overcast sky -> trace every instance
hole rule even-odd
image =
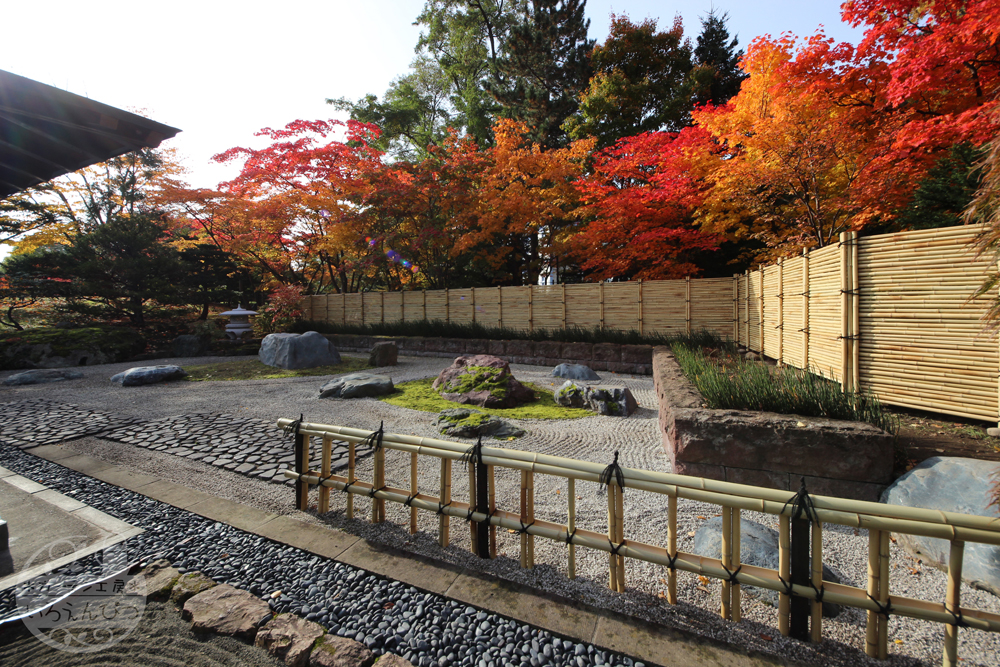
[[[211,164],[211,156],[236,145],[253,145],[253,133],[264,126],[280,127],[292,120],[337,117],[325,98],[357,98],[367,93],[382,94],[392,79],[407,71],[420,28],[413,25],[424,0],[287,0],[267,4],[216,0],[159,2],[111,0],[8,2],[3,5],[3,29],[0,41],[0,68],[118,107],[143,109],[151,118],[183,130],[176,138],[164,144],[180,150],[192,185],[210,187],[235,175],[235,167]],[[754,3],[717,0],[714,10],[729,13],[729,26],[744,48],[754,36],[791,31],[801,36],[811,34],[822,24],[835,39],[857,43],[862,33],[840,22],[839,4],[833,0],[789,1]],[[607,35],[610,12],[627,14],[634,22],[651,16],[668,27],[676,14],[682,15],[686,34],[694,40],[714,0],[590,0],[591,37],[602,41]]]

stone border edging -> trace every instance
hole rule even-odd
[[[277,516],[171,482],[144,475],[56,445],[48,445],[31,450],[31,454],[109,483],[233,527],[433,593],[546,630],[554,634],[638,659],[649,665],[663,665],[664,656],[671,656],[672,663],[689,665],[693,667],[715,665],[750,667],[770,667],[795,665],[784,659],[753,652],[715,640],[618,614],[582,603],[543,593],[526,586],[365,540],[338,530],[304,522],[289,516]]]
[[[658,402],[660,428],[664,446],[675,473],[751,485],[795,491],[803,477],[810,493],[878,502],[882,490],[892,481],[894,443],[891,435],[867,423],[772,413],[708,408],[696,387],[687,379],[667,346],[653,348],[653,379]]]
[[[653,345],[624,345],[608,343],[570,343],[551,341],[434,338],[354,335],[350,334],[324,334],[339,350],[367,353],[376,342],[395,341],[400,352],[408,356],[451,357],[463,355],[488,354],[502,358],[510,363],[554,367],[561,363],[576,363],[589,366],[592,370],[643,375],[651,375],[653,368]]]

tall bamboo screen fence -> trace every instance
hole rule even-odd
[[[984,333],[983,319],[992,297],[970,299],[992,267],[989,259],[978,259],[969,244],[980,228],[965,226],[858,238],[854,232],[842,235],[839,243],[729,278],[609,283],[319,295],[302,298],[305,318],[351,324],[437,320],[528,330],[574,327],[636,330],[645,334],[674,334],[707,329],[790,366],[808,369],[841,383],[846,390],[872,389],[884,403],[991,421],[1000,419],[999,356],[996,335]]]
[[[442,440],[278,419],[278,426],[295,432],[296,471],[284,471],[287,478],[297,480],[297,508],[308,509],[310,485],[319,485],[318,512],[330,511],[330,489],[346,493],[346,517],[354,518],[354,495],[370,497],[372,523],[386,521],[385,501],[409,506],[409,531],[416,534],[418,510],[437,514],[440,546],[449,545],[451,516],[470,521],[472,552],[484,558],[496,558],[496,527],[520,532],[520,565],[525,568],[534,567],[534,537],[566,543],[569,577],[575,577],[576,546],[608,553],[610,589],[625,591],[628,558],[667,567],[669,604],[677,604],[677,570],[722,580],[721,616],[736,623],[741,617],[741,585],[751,585],[779,592],[778,625],[782,634],[799,634],[816,642],[822,641],[822,601],[867,610],[865,650],[870,657],[888,658],[888,616],[894,614],[945,624],[943,665],[956,667],[959,627],[1000,632],[1000,614],[960,606],[960,587],[965,542],[1000,545],[1000,523],[992,518],[821,496],[789,499],[787,492],[708,479],[620,467],[611,466],[524,451],[462,444]],[[946,539],[951,545],[945,601],[934,602],[890,594],[890,531]],[[865,588],[823,581],[823,524],[835,524],[868,530],[868,575]],[[722,520],[721,554],[717,559],[677,550],[677,506],[678,498],[720,505]],[[666,547],[628,539],[623,506],[623,489],[667,496],[668,531]],[[745,510],[779,516],[779,570],[758,567],[741,562],[741,514]],[[559,524],[535,516],[534,490],[536,473],[566,479],[567,521]],[[608,513],[606,532],[576,525],[577,481],[607,485]],[[496,467],[520,472],[520,507],[515,510],[496,507]],[[386,453],[409,458],[409,488],[394,488],[386,485]],[[436,494],[422,492],[417,472],[419,455],[436,458],[440,467]],[[357,479],[354,452],[359,441],[374,445],[373,479],[369,482]],[[468,502],[452,496],[452,463],[466,463],[469,480]],[[333,440],[348,442],[347,476],[331,473]],[[321,439],[321,471],[310,470],[310,439]],[[805,560],[792,553],[796,533],[804,536]]]

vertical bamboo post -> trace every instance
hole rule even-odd
[[[301,476],[307,475],[309,470],[310,450],[310,436],[299,433],[295,433],[295,449],[296,471],[300,477],[296,482],[297,509],[305,512],[308,508],[308,494],[309,492],[308,483],[302,480]]]
[[[880,593],[879,579],[880,575],[880,530],[869,530],[868,578],[867,587],[867,596],[877,600]],[[866,640],[865,653],[870,657],[877,657],[879,644],[879,612],[867,609],[866,616]]]
[[[342,324],[346,324],[346,294],[341,294],[342,310]]]
[[[498,301],[498,328],[503,328],[503,287],[497,287]]]
[[[373,491],[380,489],[384,486],[385,448],[379,448],[374,452],[373,459]],[[385,520],[385,500],[377,498],[373,495],[372,497],[371,516],[372,523],[379,523]]]
[[[476,555],[484,559],[491,558],[490,544],[491,526],[489,522],[489,495],[491,471],[482,460],[479,456],[472,467],[475,472],[476,489],[475,506],[476,511],[487,515],[487,520],[475,522],[476,534]]]
[[[410,496],[416,496],[418,492],[418,475],[417,471],[418,465],[418,453],[412,452],[410,459]],[[409,531],[411,535],[417,533],[417,508],[410,506],[410,524]]]
[[[624,519],[623,496],[623,488],[616,486],[616,496],[615,500],[616,510],[616,543],[621,545],[624,541]],[[616,556],[617,560],[617,586],[616,590],[619,592],[625,592],[625,556],[620,554]]]
[[[854,391],[860,391],[860,304],[858,255],[859,257],[858,232],[851,232],[851,261],[852,321],[851,335],[852,363],[852,386]]]
[[[790,582],[791,572],[790,527],[790,518],[782,513],[779,517],[779,577],[786,582]],[[779,592],[779,630],[783,636],[788,636],[790,629],[790,596],[783,592]]]
[[[750,274],[750,270],[746,268],[745,278],[746,282],[745,303],[745,310],[746,318],[745,322],[746,326],[745,328],[746,332],[746,346],[747,350],[751,350],[750,329],[750,287],[751,283]]]
[[[380,292],[380,296],[381,318],[381,323],[385,324],[385,315],[384,302],[385,292]]]
[[[608,536],[609,541],[614,542],[617,535],[615,494],[614,493],[615,487],[613,483],[608,485],[607,490]],[[614,591],[617,591],[618,576],[617,571],[618,560],[614,554],[609,553],[609,588]]]
[[[358,294],[360,302],[361,318],[361,323],[363,327],[366,323],[365,310],[365,301],[363,292],[359,292]]]
[[[810,546],[810,530],[811,522],[808,518],[794,517],[791,520],[790,538],[791,566],[791,582],[795,585],[807,586],[811,578],[811,564],[809,556]],[[809,641],[809,631],[810,604],[808,599],[792,594],[790,606],[790,620],[789,631],[791,637],[804,641]]]
[[[600,318],[600,329],[604,329],[605,320],[604,297],[604,283],[602,280],[599,284],[599,296]]]
[[[528,296],[528,315],[529,331],[533,331],[533,290],[534,292],[533,286],[529,285],[527,286]]]
[[[668,551],[671,558],[676,557],[677,551],[677,497],[675,493],[668,496]],[[673,605],[677,604],[676,589],[677,583],[676,570],[672,568],[668,570],[668,585],[667,598],[669,603]]]
[[[575,529],[575,478],[569,476],[568,481],[568,509],[567,536],[571,535]],[[568,546],[568,575],[570,579],[576,579],[575,544],[570,543]]]
[[[945,606],[947,610],[956,615],[960,612],[960,590],[964,553],[964,541],[952,541],[950,545],[950,552]],[[957,667],[958,658],[957,653],[959,626],[955,624],[946,624],[945,629],[943,667]]]
[[[476,321],[476,306],[475,287],[471,287],[472,317],[472,321],[475,325]]]
[[[822,537],[822,524],[817,521],[812,524],[811,540],[812,584],[817,590],[822,590],[823,582]],[[812,642],[818,643],[822,642],[822,603],[813,599],[811,609],[811,617],[810,626]]]
[[[489,510],[491,514],[496,511],[494,466],[488,464],[487,468],[488,484],[488,496]],[[497,558],[496,531],[496,525],[491,525],[489,531],[489,538],[490,558]]]
[[[783,271],[783,262],[784,258],[779,258],[778,263],[778,275],[777,298],[778,302],[777,315],[778,322],[776,328],[778,335],[778,352],[777,361],[779,366],[783,365],[784,322],[783,287],[784,280]]]
[[[442,507],[451,503],[451,476],[452,468],[450,459],[442,458],[441,460],[439,501]],[[447,547],[449,543],[450,523],[450,518],[448,514],[443,513],[439,515],[439,544],[442,548]]]
[[[529,470],[522,470],[521,475],[520,498],[520,510],[519,519],[522,525],[528,525],[528,481]],[[520,564],[523,569],[528,567],[527,539],[528,535],[523,532],[519,535],[520,547]]]
[[[883,529],[880,533],[879,548],[879,566],[880,570],[879,581],[879,593],[878,597],[880,604],[884,607],[888,606],[889,596],[889,571],[890,561],[889,554],[890,532]],[[888,619],[886,615],[879,613],[878,618],[879,635],[878,640],[878,658],[885,661],[888,656]]]
[[[803,356],[801,369],[808,370],[810,357],[809,352],[809,249],[803,249],[802,298],[802,311],[803,315],[802,326],[802,342]]]
[[[471,459],[467,465],[469,493],[469,504],[470,512],[474,509],[478,510],[477,503],[477,493],[475,469],[477,464]],[[474,554],[479,554],[478,527],[477,521],[469,521],[470,535],[470,542],[471,552]]]
[[[406,323],[405,300],[405,292],[400,292],[400,312],[401,316],[400,321]]]
[[[348,442],[348,485],[353,484],[356,480],[355,472],[356,464],[356,451],[354,442]],[[346,515],[348,519],[354,519],[354,493],[347,493],[347,502]]]
[[[686,333],[691,334],[691,281],[690,276],[685,276],[685,319]]]
[[[322,437],[321,475],[324,477],[329,477],[331,473],[332,445],[332,436],[328,434]],[[319,490],[318,513],[323,515],[329,511],[329,506],[330,488],[321,484]]]
[[[534,496],[533,471],[527,471],[527,523],[533,523],[535,518],[534,505]],[[528,568],[534,568],[534,535],[525,532]]]
[[[839,234],[841,298],[841,381],[842,389],[845,393],[851,391],[850,381],[851,373],[850,324],[849,316],[851,311],[849,275],[849,235],[846,231]]]
[[[422,289],[422,294],[423,318],[425,322],[427,319],[427,314],[426,293],[426,289]]]
[[[445,299],[446,319],[446,323],[450,323],[450,292],[449,288],[445,288]]]
[[[734,572],[741,567],[741,510],[737,508],[732,508],[732,568]],[[741,619],[741,585],[738,583],[733,583],[731,591],[731,620],[738,623]]]
[[[758,296],[759,314],[759,334],[760,354],[763,359],[765,347],[765,329],[764,306],[764,274],[765,268],[763,264],[759,265],[758,288],[759,292]]]
[[[733,274],[733,335],[734,343],[739,344],[739,302],[738,292],[739,288],[739,278],[738,274]],[[998,393],[998,406],[1000,406],[1000,393]]]
[[[567,319],[566,296],[566,288],[565,284],[561,284],[562,316],[562,328],[566,330],[567,324]]]
[[[732,509],[726,506],[722,506],[721,561],[724,568],[732,570],[732,545],[731,541],[732,525]],[[721,585],[721,608],[720,612],[721,616],[724,620],[731,620],[731,584],[724,580]]]
[[[643,281],[639,278],[638,285],[638,327],[640,335],[644,334],[643,311]]]

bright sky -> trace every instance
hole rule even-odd
[[[325,98],[357,98],[369,93],[382,94],[392,79],[406,72],[420,31],[413,23],[424,0],[286,0],[270,3],[223,0],[175,0],[169,3],[128,0],[56,0],[45,2],[9,2],[4,4],[0,68],[118,107],[144,109],[151,118],[183,130],[177,137],[163,145],[177,148],[189,170],[190,184],[208,188],[235,175],[236,167],[212,164],[211,156],[234,146],[254,145],[253,133],[264,126],[280,127],[292,120],[336,117]],[[627,14],[634,21],[654,16],[662,28],[670,25],[675,14],[682,14],[686,34],[694,39],[700,30],[700,18],[714,5],[717,12],[728,12],[730,34],[737,33],[742,48],[756,35],[791,31],[801,36],[811,34],[822,24],[834,39],[858,42],[861,32],[841,23],[837,0],[738,2],[734,0],[590,0],[591,37],[602,41],[607,35],[610,12]]]

